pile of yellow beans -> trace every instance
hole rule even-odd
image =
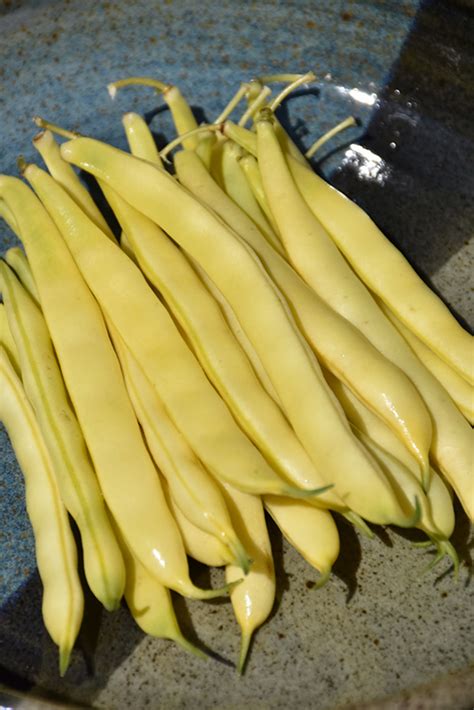
[[[83,597],[68,513],[79,527],[87,585],[110,612],[125,600],[136,622],[146,633],[174,640],[189,651],[202,655],[180,632],[169,590],[200,600],[229,594],[242,637],[238,668],[243,671],[252,633],[269,617],[275,598],[275,577],[265,510],[287,539],[319,573],[318,587],[327,582],[340,548],[333,512],[343,516],[363,533],[372,536],[369,524],[420,528],[435,551],[434,563],[448,554],[457,572],[458,556],[449,539],[454,529],[453,492],[472,521],[474,517],[473,452],[473,340],[362,210],[319,177],[277,121],[274,111],[291,90],[315,77],[311,74],[268,76],[243,84],[213,124],[199,126],[178,88],[149,78],[128,78],[109,86],[110,92],[135,83],[154,87],[169,105],[179,137],[159,153],[146,122],[137,114],[125,114],[123,122],[131,153],[36,118],[43,130],[33,139],[47,169],[21,162],[23,179],[0,175],[0,214],[25,248],[11,248],[0,262],[0,413],[25,477],[27,509],[35,537],[37,564],[43,584],[43,617],[50,636],[59,647],[60,673],[65,674],[83,615]],[[200,589],[189,579],[188,556],[210,566],[225,567],[226,584],[220,589]],[[117,240],[73,166],[95,176],[121,228]],[[348,119],[309,149],[308,157],[337,131],[354,123]],[[228,118],[244,99],[247,103],[237,124]],[[268,85],[278,82],[285,86],[275,97]],[[55,133],[68,140],[59,145]],[[175,149],[172,167],[167,156]]]

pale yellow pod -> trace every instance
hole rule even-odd
[[[83,185],[78,176],[70,164],[62,159],[59,146],[53,134],[50,130],[44,130],[37,134],[33,141],[33,146],[37,149],[44,161],[50,173],[54,178],[66,191],[83,210],[94,223],[104,231],[110,238],[114,239],[112,232],[105,219],[93,199],[87,188]]]
[[[440,532],[437,528],[432,518],[430,505],[418,478],[394,456],[379,445],[368,436],[353,426],[354,432],[377,460],[388,479],[400,503],[407,515],[407,521],[405,527],[418,527],[429,535],[439,536]]]
[[[274,400],[277,405],[281,407],[281,403],[277,393],[268,375],[257,352],[242,327],[234,311],[227,300],[197,261],[188,255],[188,259],[206,287],[219,305],[231,330],[250,362],[260,382],[269,396]]]
[[[125,599],[131,614],[138,626],[146,633],[154,637],[170,639],[180,645],[185,650],[203,659],[207,656],[184,637],[179,626],[173,606],[170,591],[158,582],[156,578],[148,572],[131,550],[122,537],[120,541],[125,561],[126,571]]]
[[[131,153],[136,156],[154,163],[162,168],[162,162],[153,136],[145,120],[138,113],[129,112],[123,116],[122,121]]]
[[[21,369],[19,355],[14,339],[9,326],[5,307],[3,303],[0,303],[0,344],[4,349],[9,360],[19,378],[21,379]]]
[[[176,521],[181,533],[187,554],[197,561],[210,567],[221,567],[232,562],[229,549],[216,537],[205,532],[191,523],[181,511],[170,494],[168,485],[164,477],[162,482],[168,505]]]
[[[253,193],[246,176],[239,162],[243,154],[242,148],[232,141],[226,141],[221,147],[221,154],[215,157],[214,163],[218,163],[219,170],[211,171],[212,176],[216,178],[220,173],[220,181],[217,180],[222,188],[236,204],[240,206],[257,227],[267,240],[280,254],[284,254],[284,248],[279,238],[264,214]]]
[[[264,504],[266,509],[272,517],[284,536],[297,551],[305,558],[307,562],[320,572],[321,576],[317,586],[322,586],[328,579],[331,573],[332,567],[338,557],[340,549],[339,535],[333,517],[329,511],[308,505],[306,501],[292,501],[286,497],[264,496]]]
[[[0,346],[0,420],[6,428],[25,479],[26,508],[33,529],[37,564],[43,587],[42,612],[45,625],[52,639],[59,646],[59,662],[60,676],[64,675],[69,664],[70,655],[79,630],[83,614],[83,596],[77,569],[77,553],[66,510],[62,503],[48,452],[31,406],[27,398],[22,385],[12,366],[4,349]]]
[[[217,140],[215,134],[210,135],[200,139],[197,146],[195,150],[196,153],[202,161],[208,171],[211,169],[212,157],[213,150]]]
[[[17,275],[20,281],[31,296],[39,304],[39,294],[24,251],[19,247],[12,247],[5,253],[5,260]]]
[[[400,332],[420,360],[446,390],[470,424],[474,426],[474,387],[446,362],[441,358],[426,344],[421,340],[395,316],[387,306],[378,300],[380,306],[386,315]]]
[[[246,176],[253,194],[259,205],[266,217],[274,232],[278,235],[278,226],[276,223],[272,213],[265,194],[257,160],[254,156],[247,154],[242,157],[239,161],[244,173]]]
[[[374,442],[402,464],[414,477],[418,479],[419,468],[415,459],[402,444],[389,427],[360,401],[345,384],[340,381],[329,372],[325,371],[326,378],[342,405],[350,422]],[[431,467],[430,486],[425,494],[429,502],[431,519],[437,529],[444,538],[448,539],[452,534],[454,527],[454,508],[450,491],[438,472]]]
[[[276,587],[272,552],[261,498],[243,493],[226,484],[223,489],[232,520],[252,559],[252,566],[240,585],[231,592],[231,600],[236,618],[240,626],[242,635],[238,666],[239,673],[243,671],[251,639],[254,632],[268,617],[273,607]],[[226,578],[229,583],[238,579],[240,570],[232,564],[226,567]]]
[[[106,510],[103,497],[80,426],[70,402],[44,317],[40,309],[23,287],[9,267],[0,262],[0,284],[10,326],[19,354],[25,390],[34,410],[53,464],[53,468],[64,504],[78,525],[83,548],[85,575],[91,591],[109,611],[116,609],[123,594],[125,583],[125,569],[121,553]]]
[[[108,325],[122,368],[126,385],[139,422],[143,430],[152,457],[167,481],[171,496],[187,518],[195,525],[206,533],[216,536],[230,551],[232,561],[246,572],[249,566],[248,555],[233,528],[225,502],[216,481],[209,475],[184,438],[174,425],[156,391],[123,341],[110,320]]]

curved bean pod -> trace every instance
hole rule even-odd
[[[238,664],[238,672],[243,672],[252,636],[255,630],[265,622],[271,612],[274,604],[276,587],[275,574],[271,546],[267,529],[262,501],[259,497],[246,494],[226,485],[223,490],[232,520],[252,559],[252,565],[249,572],[240,585],[230,595],[235,616],[241,629],[241,646]],[[232,582],[239,577],[239,569],[230,564],[226,569],[226,580]]]
[[[39,295],[24,251],[19,247],[12,247],[5,253],[5,260],[10,267],[15,271],[20,281],[30,295],[36,303],[39,303]],[[17,233],[18,239],[20,235]]]
[[[33,529],[37,564],[43,587],[42,613],[45,625],[52,639],[59,648],[59,660],[60,676],[64,675],[69,664],[70,655],[81,624],[83,612],[83,596],[77,569],[77,553],[66,511],[62,503],[48,452],[36,420],[21,383],[12,366],[4,349],[0,346],[0,421],[5,425],[25,480],[25,491],[27,512]]]
[[[264,501],[265,507],[287,540],[306,560],[312,566],[320,572],[321,576],[316,587],[322,587],[327,581],[331,573],[332,567],[338,557],[340,549],[339,534],[333,518],[329,511],[311,506],[304,501],[295,501],[296,505],[289,499],[283,497],[265,496]]]

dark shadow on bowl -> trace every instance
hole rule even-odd
[[[346,604],[348,604],[356,593],[358,587],[357,578],[357,572],[361,562],[362,552],[360,542],[357,534],[353,526],[340,515],[334,513],[334,518],[340,537],[340,553],[333,567],[333,574],[344,583],[347,589],[346,598]]]

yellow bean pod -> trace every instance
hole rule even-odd
[[[174,611],[170,591],[158,582],[156,578],[148,572],[122,538],[120,542],[126,566],[126,577],[125,596],[126,602],[132,616],[137,624],[145,633],[155,637],[168,639],[175,642],[188,652],[203,659],[207,656],[183,636]]]
[[[108,236],[113,239],[113,235],[105,219],[93,199],[89,191],[82,183],[72,167],[61,156],[59,146],[53,134],[50,130],[45,130],[34,136],[33,145],[42,157],[50,173],[54,178],[66,191],[83,210],[94,223]]]
[[[136,208],[161,226],[197,260],[228,299],[256,349],[277,391],[296,433],[328,482],[335,482],[339,494],[356,513],[375,522],[395,521],[402,514],[389,486],[373,460],[353,436],[343,413],[324,380],[317,361],[300,333],[283,297],[269,277],[253,251],[219,219],[165,173],[121,151],[91,139],[78,138],[62,145],[62,157],[85,168],[106,182]]]
[[[178,134],[183,135],[199,127],[188,103],[177,87],[149,77],[131,77],[116,81],[108,85],[108,90],[113,99],[118,88],[135,85],[146,86],[153,88],[162,96],[169,108]],[[198,140],[197,136],[191,136],[183,142],[186,148],[192,149],[196,148]]]
[[[16,273],[20,281],[33,299],[39,304],[39,295],[24,251],[19,247],[12,247],[5,253],[5,260]]]
[[[243,151],[234,141],[226,141],[221,147],[221,154],[215,158],[215,163],[218,163],[221,179],[217,181],[230,198],[245,211],[268,241],[281,255],[285,254],[284,249],[279,238],[273,229],[257,201],[247,178],[240,164],[240,160],[243,156]],[[216,177],[217,170],[211,171],[212,176]]]
[[[230,550],[218,538],[205,532],[201,529],[191,523],[182,512],[171,496],[166,479],[163,478],[162,482],[167,502],[180,530],[187,554],[197,561],[210,567],[222,567],[232,562]]]
[[[278,233],[278,226],[275,221],[265,194],[257,160],[254,156],[247,154],[242,157],[239,161],[244,173],[246,176],[253,194],[259,205],[276,235]]]
[[[116,609],[119,605],[125,587],[125,570],[122,556],[106,511],[103,498],[95,472],[92,466],[81,429],[70,403],[45,320],[39,308],[6,265],[0,262],[1,289],[11,330],[19,353],[23,381],[26,393],[33,407],[53,464],[53,468],[64,505],[77,523],[83,547],[85,576],[91,590],[109,611]]]
[[[248,556],[232,525],[223,497],[217,484],[206,471],[182,435],[176,428],[169,417],[156,391],[123,341],[113,325],[109,322],[109,327],[117,354],[120,360],[126,385],[139,422],[143,430],[148,447],[156,464],[166,479],[172,497],[188,520],[208,534],[216,536],[229,549],[232,561],[246,573],[250,563]]]
[[[0,345],[3,347],[10,362],[17,375],[21,380],[21,369],[18,351],[12,334],[9,325],[5,307],[3,303],[0,303]]]
[[[140,158],[152,162],[161,167],[162,163],[154,138],[145,120],[138,114],[130,112],[123,116],[122,122],[125,132],[131,153]]]
[[[385,314],[401,334],[423,364],[442,385],[471,425],[474,425],[474,387],[446,362],[442,359],[427,345],[421,340],[395,316],[385,304],[378,302]]]
[[[272,492],[305,497],[314,493],[294,488],[276,474],[262,455],[238,427],[226,405],[209,382],[197,360],[183,339],[167,310],[156,296],[135,264],[96,227],[49,175],[32,164],[25,173],[53,217],[94,295],[156,389],[174,423],[212,474],[252,493]],[[151,167],[152,172],[167,177],[166,173],[146,163],[127,155],[135,164]]]
[[[0,346],[0,420],[6,428],[25,479],[26,508],[33,529],[37,564],[43,587],[42,611],[44,622],[50,636],[59,649],[59,668],[61,677],[65,674],[82,619],[83,611],[83,596],[77,569],[77,553],[66,510],[62,503],[53,470],[52,463],[33,412],[22,385],[12,366],[4,349]]]
[[[388,240],[364,211],[317,175],[311,170],[294,161],[288,162],[299,190],[310,208],[325,227],[354,270],[364,282],[414,334],[472,385],[474,381],[474,348],[472,336],[464,330],[441,300],[421,279],[398,249]]]
[[[325,375],[328,382],[341,403],[350,422],[381,449],[387,452],[398,461],[417,479],[419,470],[417,463],[400,441],[385,423],[365,406],[351,391],[348,387],[326,370]],[[448,539],[452,534],[454,527],[454,509],[451,495],[448,488],[437,471],[431,468],[430,485],[428,490],[425,494],[429,502],[432,520],[436,528],[444,538]],[[414,496],[417,492],[412,494],[412,501]]]
[[[274,604],[276,587],[274,567],[271,546],[267,529],[262,501],[259,497],[243,493],[226,484],[223,489],[232,520],[252,559],[252,566],[242,583],[231,592],[231,600],[235,616],[241,629],[241,646],[237,671],[243,672],[253,632],[268,618]],[[239,577],[239,569],[232,564],[226,567],[227,582],[232,582]]]
[[[316,586],[320,587],[326,583],[331,573],[332,567],[338,557],[340,549],[339,535],[333,518],[329,511],[311,506],[304,501],[295,501],[296,505],[289,499],[284,497],[264,496],[264,503],[265,507],[287,540],[304,558],[311,565],[320,572],[321,576]]]
[[[100,309],[80,274],[68,249],[56,227],[36,196],[22,181],[12,177],[0,176],[0,197],[6,201],[15,216],[39,293],[43,310],[68,391],[86,441],[106,502],[124,537],[142,563],[162,584],[189,596],[207,598],[219,595],[224,590],[199,590],[190,581],[184,547],[176,524],[167,507],[155,468],[145,446]]]
[[[252,222],[229,198],[203,169],[195,155],[189,151],[182,151],[175,156],[175,165],[180,181],[201,200],[210,207],[253,247],[284,294],[303,333],[325,366],[341,379],[375,412],[394,430],[410,451],[419,448],[415,442],[419,421],[429,421],[425,406],[416,389],[404,373],[383,356],[355,327],[333,310],[302,280],[285,260],[273,250]]]

